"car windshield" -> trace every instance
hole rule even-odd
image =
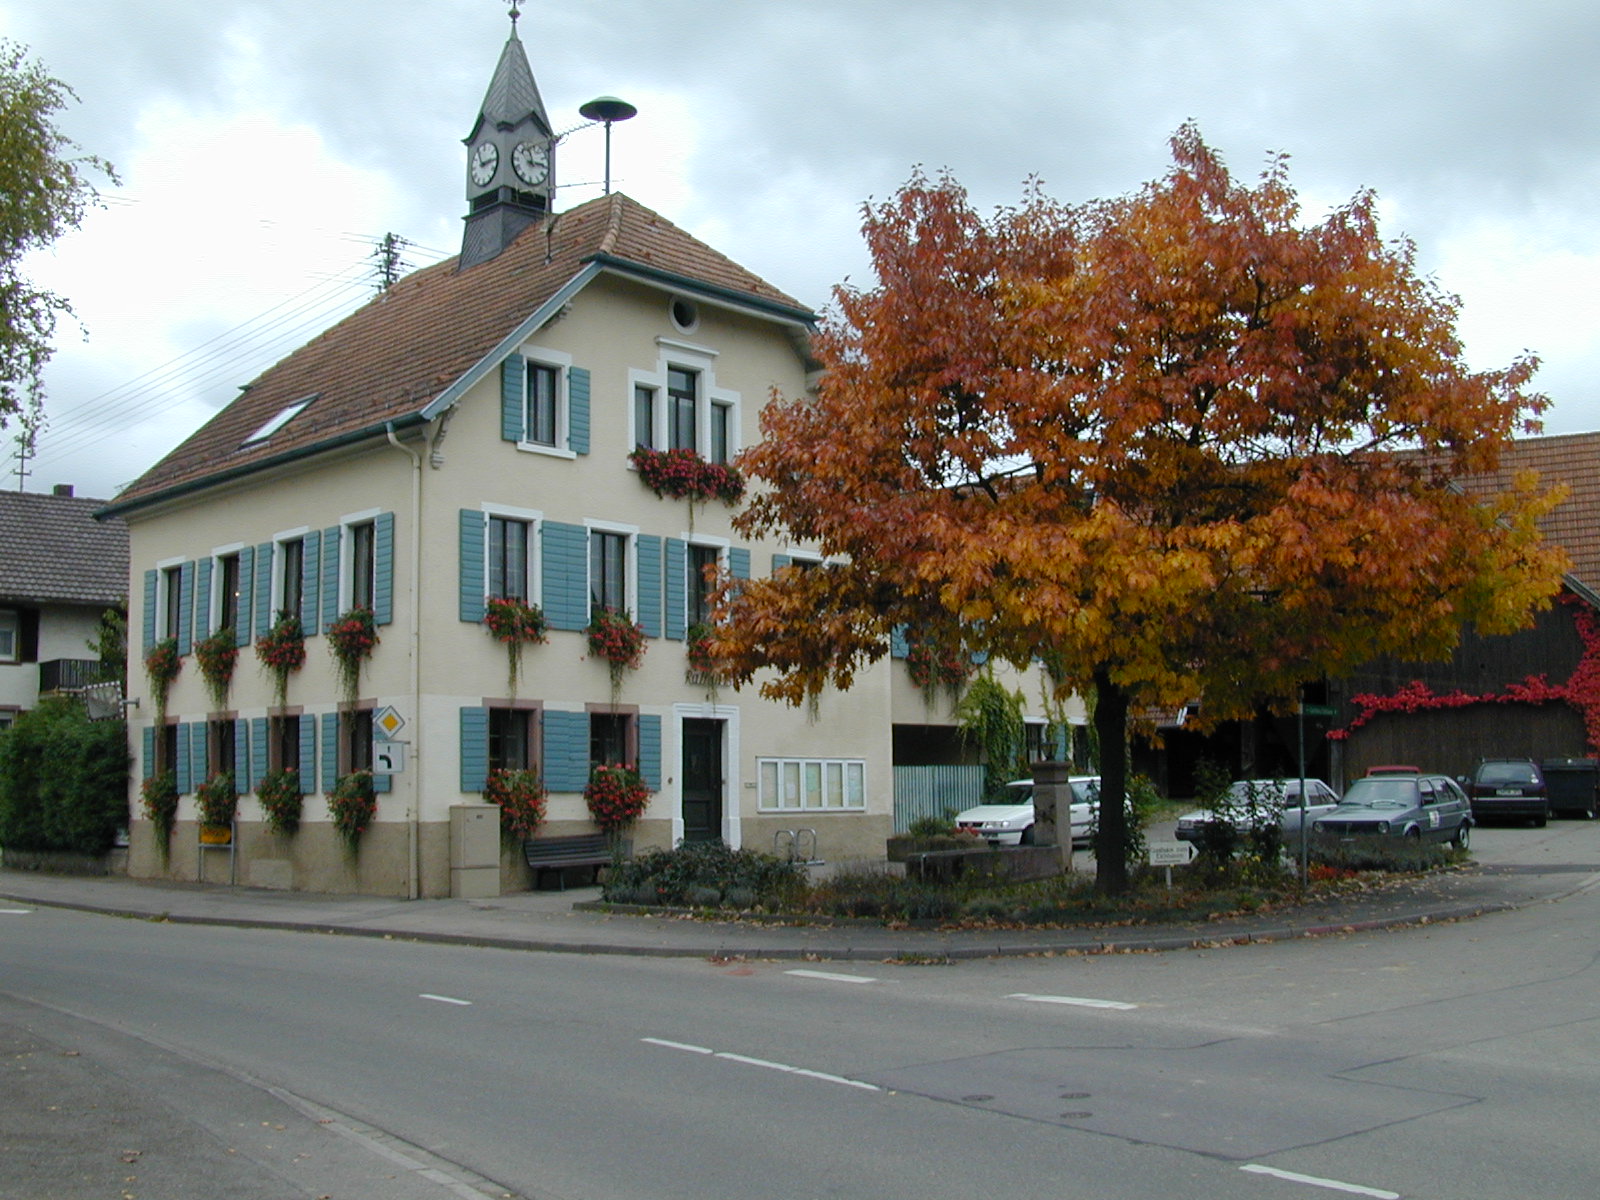
[[[1415,778],[1387,777],[1361,779],[1353,784],[1345,794],[1342,803],[1347,806],[1373,808],[1408,808],[1416,805],[1418,797],[1418,784]]]
[[[1478,776],[1478,783],[1483,786],[1527,785],[1537,782],[1532,764],[1525,762],[1484,763],[1480,768]]]
[[[1093,781],[1071,781],[1070,788],[1073,803],[1085,803],[1095,800],[1098,795],[1098,784]]]

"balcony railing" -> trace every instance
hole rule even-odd
[[[76,691],[95,684],[115,681],[119,677],[116,668],[98,660],[70,659],[43,660],[39,664],[39,690],[41,694]]]

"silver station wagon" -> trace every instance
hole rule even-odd
[[[1457,783],[1446,775],[1392,773],[1366,776],[1349,786],[1338,806],[1313,822],[1312,831],[1330,840],[1347,841],[1359,838],[1393,838],[1420,841],[1448,842],[1459,849],[1468,846],[1472,821],[1469,799]]]

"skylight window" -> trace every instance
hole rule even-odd
[[[282,428],[291,420],[306,408],[316,397],[310,396],[286,406],[264,424],[254,433],[242,442],[241,446],[250,446],[266,440]]]

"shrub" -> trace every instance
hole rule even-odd
[[[1324,837],[1312,837],[1308,847],[1308,860],[1322,867],[1345,871],[1422,872],[1441,869],[1459,860],[1458,852],[1443,844],[1418,842],[1386,837],[1356,838],[1349,841],[1333,841]]]
[[[257,798],[263,810],[267,827],[275,834],[288,837],[297,831],[302,813],[303,797],[298,771],[279,768],[267,771],[256,788]]]
[[[72,697],[46,697],[36,708],[21,714],[0,741],[0,844],[16,850],[57,851],[95,855],[107,852],[128,823],[128,757],[125,723],[120,720],[91,721],[81,703]]]
[[[682,843],[672,850],[650,850],[629,861],[612,866],[601,893],[606,900],[623,903],[646,903],[700,907],[776,908],[792,901],[804,887],[805,869],[797,863],[748,849],[733,850],[721,841]]]
[[[179,800],[175,770],[169,769],[152,774],[143,780],[141,786],[141,808],[145,816],[153,825],[158,848],[163,862],[167,860],[170,848],[170,837],[175,821]]]
[[[237,809],[238,795],[233,774],[230,770],[217,773],[200,785],[196,792],[196,800],[202,824],[213,827],[228,827],[232,825]]]
[[[942,836],[953,836],[957,833],[955,823],[951,814],[938,815],[927,815],[916,818],[910,822],[907,831],[908,835],[915,838],[926,838]]]

